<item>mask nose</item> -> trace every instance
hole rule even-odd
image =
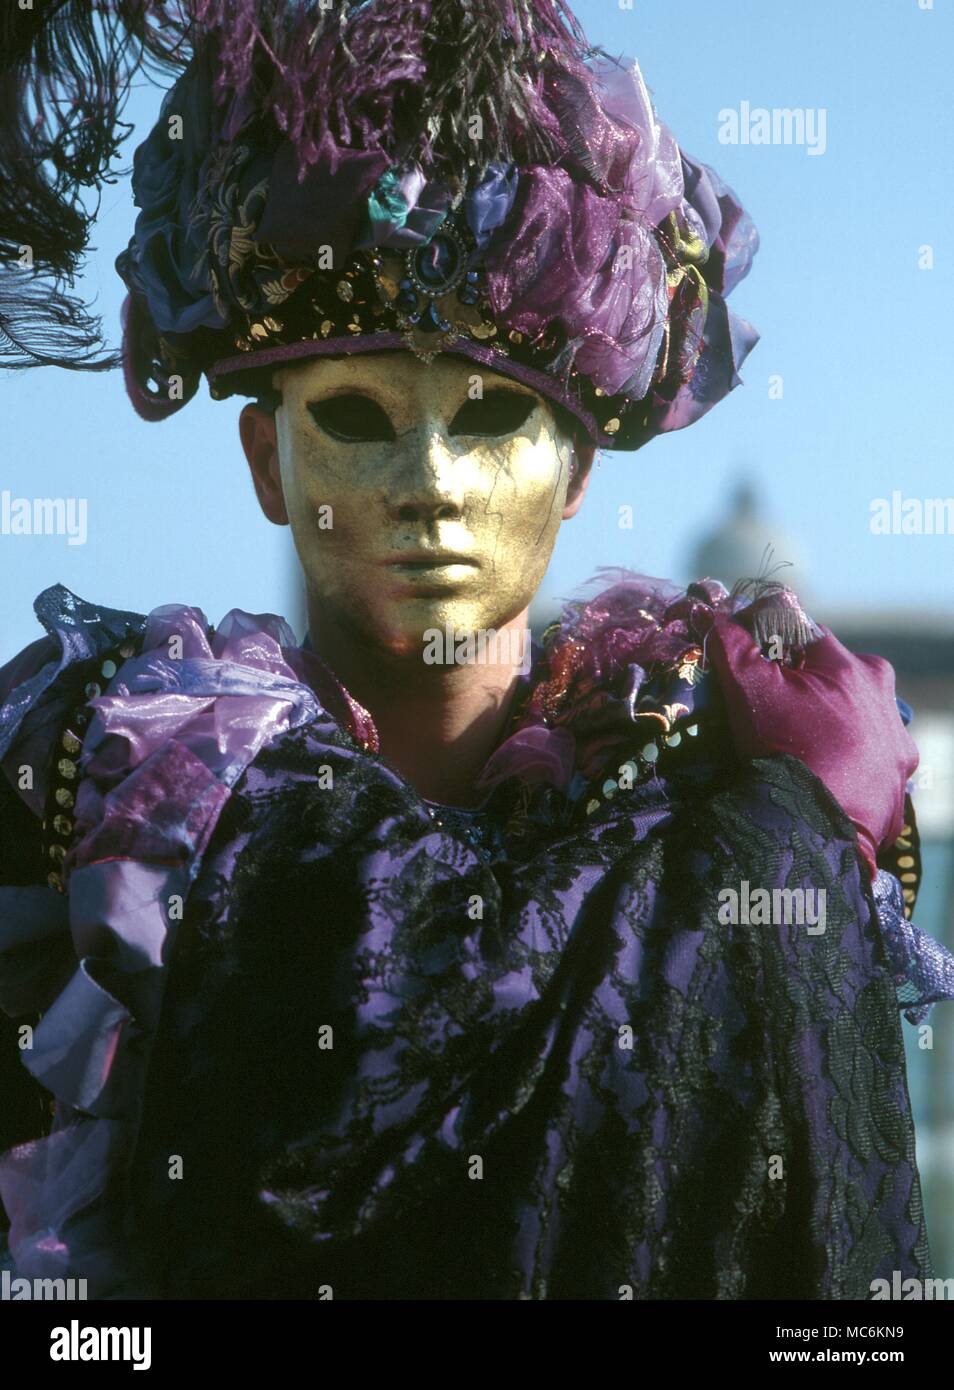
[[[406,459],[393,480],[389,505],[392,519],[406,523],[411,522],[430,524],[439,520],[460,520],[464,511],[463,471],[460,461],[450,447],[441,429],[432,425],[411,432],[400,441],[400,445],[406,452]]]

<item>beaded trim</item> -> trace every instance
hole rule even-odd
[[[550,325],[534,338],[496,323],[474,237],[463,219],[451,212],[428,243],[405,250],[370,248],[355,253],[342,273],[316,271],[285,301],[248,321],[233,341],[240,354],[249,355],[248,370],[255,370],[255,354],[306,342],[399,332],[407,346],[425,363],[462,339],[555,380],[560,377],[559,362],[568,342],[560,325]],[[593,387],[586,376],[571,367],[564,385],[594,418],[604,436],[635,437],[645,425],[648,402],[634,402],[623,396],[608,397],[602,389]],[[239,358],[217,362],[210,373],[210,393],[216,400],[227,396],[235,386],[228,378],[245,370]],[[169,366],[177,360],[173,346],[160,338],[163,360]]]
[[[660,761],[667,765],[673,761],[672,754],[681,747],[684,751],[679,755],[682,760],[687,749],[694,748],[688,740],[697,738],[700,731],[699,722],[694,722],[687,725],[674,727],[670,734],[661,733],[649,741],[620,765],[619,778],[607,778],[602,782],[599,795],[591,789],[583,811],[587,817],[593,816],[605,806],[618,792],[630,790],[658,772]],[[620,783],[627,772],[628,785],[622,787]]]
[[[128,637],[94,660],[85,662],[78,668],[83,679],[82,698],[73,708],[53,752],[49,774],[48,790],[42,827],[44,861],[50,865],[47,875],[47,884],[61,894],[66,892],[63,874],[63,866],[74,836],[74,815],[77,790],[81,779],[80,758],[83,740],[91,715],[88,704],[103,693],[103,689],[116,674],[120,664],[138,652],[137,642]]]
[[[102,694],[104,686],[116,675],[120,663],[137,654],[137,642],[126,639],[95,660],[95,674],[83,683],[83,698],[73,708],[52,755],[44,817],[42,824],[44,861],[50,863],[46,883],[58,893],[66,893],[62,868],[73,839],[76,794],[81,776],[79,759],[84,735],[90,719],[89,702]],[[672,761],[672,752],[700,733],[698,721],[652,738],[620,766],[620,778],[605,778],[598,794],[591,788],[583,809],[587,818],[595,815],[621,791],[629,790],[657,772],[661,757],[667,764]],[[902,886],[905,918],[911,919],[920,886],[922,871],[919,833],[910,795],[905,797],[905,822],[900,836],[882,858],[884,867],[898,878]],[[491,850],[493,839],[479,812],[467,811],[456,814],[455,809],[427,803],[428,812],[438,826],[451,826],[486,853]],[[529,687],[508,722],[511,728],[518,723],[526,703]],[[628,771],[628,786],[619,784]]]
[[[878,863],[900,881],[903,893],[905,918],[911,920],[916,902],[922,876],[920,841],[912,799],[909,794],[905,796],[904,824],[901,834],[888,851],[879,856]]]

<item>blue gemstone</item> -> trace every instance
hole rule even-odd
[[[431,301],[428,306],[426,314],[422,319],[420,326],[423,331],[431,332],[439,330],[445,332],[449,330],[451,326],[449,322],[441,316],[435,303]]]
[[[430,293],[437,293],[449,286],[460,271],[461,253],[457,243],[449,237],[438,233],[430,241],[415,252],[413,260],[414,271],[422,284],[426,286]]]

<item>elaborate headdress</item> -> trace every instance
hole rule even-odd
[[[94,367],[95,326],[59,287],[76,269],[89,227],[75,187],[104,178],[122,135],[121,116],[129,80],[143,65],[181,71],[153,131],[135,153],[133,185],[140,213],[118,268],[129,290],[124,319],[123,358],[129,394],[140,415],[159,420],[192,398],[204,373],[214,396],[257,392],[274,365],[314,356],[405,348],[425,359],[447,350],[522,381],[573,413],[594,442],[627,450],[695,420],[732,389],[757,333],[728,309],[724,298],[748,270],[759,240],[750,220],[716,173],[687,156],[655,113],[637,64],[591,48],[562,0],[104,0],[95,6],[48,0],[40,12],[7,11],[1,103],[10,124],[0,154],[20,172],[2,219],[8,255],[17,238],[34,246],[34,266],[0,310],[0,328],[13,343],[13,366],[36,361]],[[46,171],[22,176],[38,134]],[[57,294],[37,294],[36,269],[57,276]]]

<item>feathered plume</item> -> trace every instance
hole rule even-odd
[[[79,190],[92,189],[94,206],[99,185],[110,180],[112,163],[131,128],[121,120],[132,77],[146,65],[156,72],[175,68],[189,56],[183,46],[189,27],[178,6],[127,0],[96,4],[88,0],[44,0],[30,9],[5,4],[0,19],[0,264],[0,361],[11,368],[52,363],[69,367],[100,368],[114,365],[116,358],[96,359],[100,328],[78,299],[65,293],[79,271],[95,213],[84,206]]]
[[[543,96],[544,73],[556,65],[587,80],[583,59],[590,51],[577,20],[562,0],[346,0],[329,9],[308,0],[264,4],[257,0],[194,0],[196,25],[218,44],[218,91],[223,99],[239,91],[257,111],[268,112],[298,151],[301,173],[315,161],[318,144],[327,130],[341,146],[386,149],[397,161],[412,150],[425,172],[447,178],[467,164],[482,172],[490,162],[508,157],[529,161],[559,147],[558,125]]]
[[[114,178],[113,163],[131,128],[122,118],[132,79],[140,73],[163,78],[185,68],[195,51],[211,60],[225,141],[231,140],[251,114],[273,124],[278,139],[288,140],[296,152],[300,177],[316,161],[321,140],[328,131],[340,146],[384,150],[395,163],[412,154],[425,171],[457,189],[498,159],[526,162],[560,153],[559,123],[544,98],[545,77],[556,68],[586,80],[586,40],[564,0],[343,0],[329,9],[316,0],[43,0],[30,9],[7,3],[0,14],[0,347],[0,364],[15,367],[50,364],[90,369],[116,365],[118,357],[99,358],[100,325],[70,291],[87,246],[100,187]]]

